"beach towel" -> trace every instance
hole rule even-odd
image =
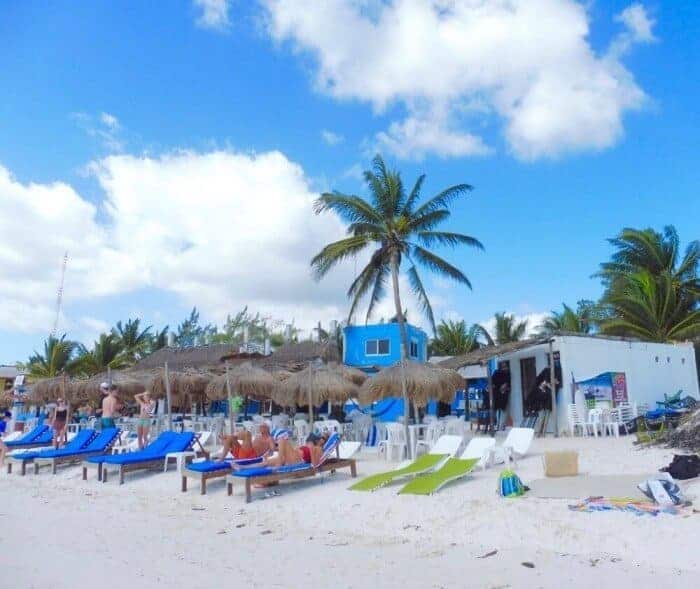
[[[377,429],[376,425],[372,424],[368,429],[367,436],[366,435],[365,445],[368,447],[375,447],[378,441],[377,438]]]
[[[675,505],[664,506],[648,501],[641,501],[628,498],[616,498],[590,497],[577,504],[569,505],[570,510],[582,512],[611,511],[620,511],[632,513],[638,516],[648,515],[657,516],[662,513],[673,515],[677,515],[682,512],[680,507]]]

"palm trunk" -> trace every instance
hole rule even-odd
[[[403,423],[404,427],[407,451],[407,457],[412,459],[412,454],[409,442],[410,441],[408,425],[408,417],[410,408],[406,385],[406,381],[404,371],[405,362],[408,357],[408,336],[400,298],[399,285],[399,264],[398,253],[393,253],[391,259],[391,264],[393,291],[397,320],[399,325],[401,340],[401,368],[402,396],[404,407]]]

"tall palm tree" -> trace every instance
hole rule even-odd
[[[586,301],[580,301],[576,310],[563,303],[563,311],[552,311],[551,315],[545,318],[539,328],[539,332],[543,334],[549,334],[557,332],[566,332],[587,334],[591,332],[593,326],[591,308]]]
[[[94,344],[92,350],[88,350],[85,346],[80,346],[80,354],[76,361],[76,371],[86,375],[93,375],[111,369],[118,369],[126,367],[129,363],[119,340],[114,333],[102,333]]]
[[[678,341],[700,336],[700,310],[697,297],[689,296],[678,287],[673,275],[667,271],[655,276],[649,271],[644,270],[619,279],[616,288],[605,300],[611,311],[610,318],[603,321],[601,328],[604,333],[619,335],[629,335],[656,342]]]
[[[117,322],[115,328],[112,329],[112,333],[122,349],[122,353],[128,362],[133,363],[144,355],[151,340],[151,325],[141,330],[141,321],[138,317],[137,319],[130,319],[124,324],[120,321]]]
[[[600,307],[603,312],[601,331],[612,334],[633,336],[656,341],[672,341],[692,337],[696,334],[697,314],[700,310],[700,241],[692,241],[686,248],[682,258],[679,238],[674,226],[666,226],[661,234],[649,228],[642,230],[627,228],[609,242],[616,247],[610,262],[603,263],[598,274],[606,288]]]
[[[150,340],[148,346],[148,353],[152,353],[167,346],[168,345],[168,341],[169,325],[167,325],[161,330],[156,332],[155,334],[151,335]]]
[[[441,356],[453,356],[466,354],[477,349],[481,346],[479,339],[483,334],[483,328],[475,323],[468,328],[464,320],[457,321],[443,320],[437,327],[437,332],[436,336],[431,343],[431,354]]]
[[[645,270],[654,275],[669,273],[673,286],[690,295],[700,297],[700,279],[698,275],[698,267],[700,263],[700,241],[695,240],[689,243],[682,258],[680,258],[680,239],[674,226],[665,226],[662,234],[650,228],[642,230],[625,227],[617,237],[608,240],[616,249],[610,262],[602,263],[597,276],[601,278],[608,294],[614,291],[617,284],[627,276]]]
[[[74,353],[79,345],[75,342],[67,340],[65,333],[59,338],[51,335],[44,343],[44,349],[43,354],[35,351],[28,361],[30,375],[37,377],[48,378],[57,376],[65,372],[71,372],[73,368]]]
[[[372,169],[365,172],[364,176],[370,195],[369,199],[337,192],[323,194],[315,203],[316,214],[331,210],[348,224],[347,237],[327,245],[310,261],[317,278],[321,280],[336,264],[372,249],[370,260],[349,287],[348,296],[352,300],[348,316],[351,321],[360,302],[369,295],[369,302],[366,318],[370,317],[375,306],[386,294],[387,281],[391,277],[394,305],[401,335],[401,360],[408,359],[408,338],[399,285],[399,277],[402,267],[406,273],[411,289],[434,330],[435,326],[432,308],[418,270],[418,266],[471,288],[471,284],[463,272],[430,250],[435,246],[455,247],[462,245],[483,249],[482,244],[473,237],[459,233],[437,230],[451,215],[450,206],[455,200],[466,195],[473,188],[467,184],[454,185],[421,203],[421,189],[426,175],[421,175],[407,194],[399,172],[389,170],[381,156],[377,155],[372,162]],[[407,427],[408,401],[404,390],[404,423]]]
[[[513,314],[508,314],[504,312],[494,314],[495,323],[493,334],[490,334],[485,328],[481,328],[486,338],[489,345],[497,345],[518,341],[524,338],[527,331],[528,321],[525,320],[518,322]]]

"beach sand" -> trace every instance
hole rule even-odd
[[[278,486],[280,495],[245,503],[241,485],[228,497],[222,480],[211,482],[208,495],[201,497],[195,484],[185,495],[179,491],[180,477],[173,466],[169,473],[128,474],[125,485],[97,483],[94,471],[85,483],[78,467],[65,468],[57,474],[0,475],[0,563],[4,588],[42,588],[243,587],[467,587],[471,588],[522,587],[688,587],[696,584],[700,567],[700,514],[686,508],[684,515],[637,516],[621,512],[581,513],[568,510],[569,500],[528,497],[506,500],[495,495],[499,468],[480,471],[430,497],[397,496],[397,485],[370,494],[347,491],[351,480],[347,472]],[[530,455],[518,463],[517,471],[524,482],[542,477],[542,451],[554,449],[577,449],[580,453],[580,472],[599,475],[649,473],[669,463],[673,453],[665,448],[636,449],[629,438],[567,439],[535,440]],[[388,464],[370,453],[359,455],[359,476],[385,469]],[[687,498],[700,501],[700,481],[683,485]]]

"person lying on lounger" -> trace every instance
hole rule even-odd
[[[294,465],[304,462],[315,466],[320,463],[323,452],[322,448],[324,443],[324,438],[312,432],[307,438],[305,444],[299,447],[296,446],[293,441],[288,438],[278,439],[278,453],[276,456],[263,460],[263,466],[277,466]]]
[[[223,454],[224,458],[230,453],[236,459],[245,459],[256,458],[258,455],[254,447],[251,433],[247,431],[243,431],[241,432],[230,435],[223,436]]]
[[[269,426],[265,422],[259,426],[259,433],[253,440],[252,444],[256,452],[256,456],[262,456],[269,452],[274,452],[276,448],[274,439],[272,438]]]

